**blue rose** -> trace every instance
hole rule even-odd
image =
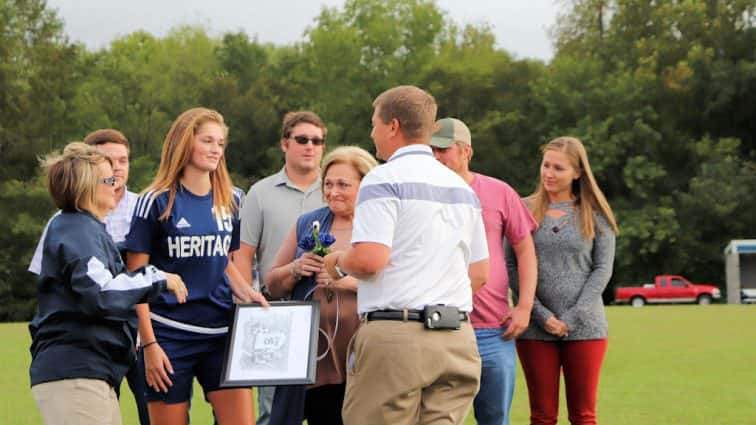
[[[324,248],[328,248],[329,247],[335,242],[335,239],[331,234],[328,233],[324,234],[319,234],[319,237],[320,243]]]
[[[312,235],[308,234],[303,237],[302,237],[298,243],[298,247],[304,250],[305,251],[312,251],[315,247],[315,241]]]

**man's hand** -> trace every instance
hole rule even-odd
[[[519,305],[510,310],[510,312],[501,320],[501,325],[507,325],[507,330],[502,335],[503,339],[510,340],[518,336],[528,328],[531,314],[531,309],[521,305]]]
[[[341,251],[335,251],[328,254],[324,257],[324,268],[327,273],[333,281],[337,280],[341,278],[334,268],[337,263],[339,258],[342,253]]]

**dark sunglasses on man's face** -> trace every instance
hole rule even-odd
[[[295,136],[290,137],[295,140],[298,144],[304,145],[308,143],[310,141],[312,141],[313,145],[318,146],[323,145],[324,143],[324,139],[317,137],[310,138],[306,136],[302,135],[299,135]]]
[[[100,182],[106,184],[110,184],[108,185],[114,186],[116,182],[116,177],[114,176],[110,176],[112,177],[104,178],[100,179]]]

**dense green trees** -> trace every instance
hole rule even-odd
[[[544,97],[549,102],[560,99],[547,110],[549,131],[576,133],[586,141],[596,164],[597,175],[619,215],[621,231],[615,278],[645,280],[651,272],[685,273],[692,279],[723,283],[722,249],[731,238],[754,237],[754,219],[749,217],[756,198],[748,192],[754,187],[754,131],[756,106],[756,33],[753,1],[675,1],[651,2],[640,0],[576,0],[568,14],[561,19],[554,32],[559,49],[547,74]]]
[[[558,51],[551,63],[515,58],[499,48],[489,27],[459,26],[431,0],[347,0],[342,8],[324,8],[297,44],[286,46],[263,44],[241,32],[212,38],[203,27],[178,27],[162,39],[143,32],[130,33],[97,52],[69,42],[58,19],[42,0],[0,0],[0,320],[25,320],[31,316],[35,304],[33,277],[25,271],[35,243],[53,208],[37,170],[37,157],[83,136],[92,129],[112,126],[120,129],[132,140],[132,189],[142,190],[154,174],[163,137],[173,119],[184,109],[201,104],[223,112],[230,128],[229,163],[237,185],[246,189],[252,181],[281,167],[278,145],[280,118],[289,109],[310,108],[322,115],[329,127],[328,146],[355,144],[372,149],[369,137],[372,98],[384,89],[397,84],[418,84],[437,96],[441,116],[455,116],[469,123],[474,136],[474,169],[505,179],[524,195],[533,190],[540,160],[539,146],[556,135],[575,134],[586,142],[597,177],[616,211],[621,228],[613,283],[648,280],[653,273],[683,273],[692,279],[723,284],[722,250],[730,239],[756,236],[756,197],[751,192],[756,185],[756,24],[754,0],[699,0],[650,2],[641,0],[569,0],[551,33]]]

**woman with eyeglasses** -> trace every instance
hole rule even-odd
[[[318,226],[319,239],[332,243],[331,249],[344,249],[350,245],[355,206],[361,179],[378,164],[371,154],[361,148],[353,146],[344,146],[334,149],[323,159],[321,187],[326,206],[301,215],[279,249],[273,265],[265,278],[265,282],[273,298],[289,298],[297,300],[318,300],[320,304],[320,333],[318,345],[318,358],[315,384],[308,388],[295,386],[277,387],[271,414],[271,425],[288,425],[301,424],[305,418],[309,425],[338,425],[343,423],[341,413],[345,391],[347,346],[360,324],[357,308],[357,280],[347,275],[337,280],[330,279],[323,265],[323,256],[312,252],[314,247],[313,226]]]
[[[128,273],[117,248],[102,221],[115,206],[115,179],[110,159],[84,143],[76,142],[67,145],[62,154],[52,154],[46,157],[42,164],[47,174],[47,186],[53,200],[61,211],[50,220],[43,243],[43,256],[38,285],[38,311],[29,327],[32,338],[30,375],[33,395],[45,424],[122,424],[116,390],[135,357],[135,330],[128,323],[136,317],[135,304],[147,301],[168,289],[180,304],[188,297],[186,287],[178,275],[163,272],[152,266],[145,266]]]
[[[193,108],[182,113],[173,123],[164,141],[160,166],[153,182],[138,199],[130,231],[126,239],[128,268],[137,268],[149,263],[181,275],[191,291],[186,304],[178,305],[174,297],[163,296],[146,305],[137,306],[143,357],[139,357],[146,374],[148,408],[152,425],[185,424],[194,377],[199,381],[220,425],[248,425],[254,423],[254,411],[250,387],[220,388],[226,337],[233,309],[233,296],[242,302],[259,302],[267,307],[267,302],[240,274],[228,257],[229,253],[239,248],[239,208],[243,194],[233,188],[225,160],[227,129],[222,116],[216,111],[204,108]]]
[[[516,346],[528,387],[531,424],[544,425],[558,423],[560,375],[564,376],[569,422],[574,425],[596,424],[596,398],[600,373],[608,343],[608,327],[601,295],[612,275],[617,227],[613,212],[594,178],[583,143],[575,137],[558,137],[542,147],[543,156],[540,167],[540,180],[536,190],[526,201],[539,226],[533,236],[538,260],[538,282],[529,328],[517,338]],[[518,275],[514,255],[507,255],[510,282],[516,291]]]

